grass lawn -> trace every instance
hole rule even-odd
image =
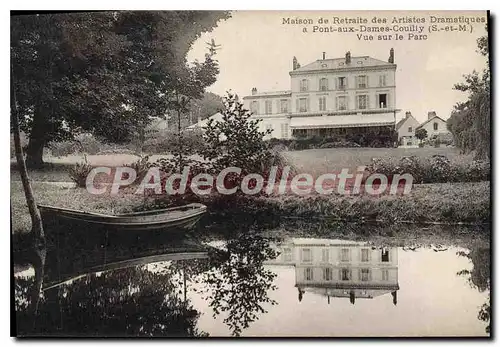
[[[387,194],[379,196],[363,195],[342,196],[338,195],[312,195],[300,197],[289,195],[269,198],[269,201],[276,204],[275,208],[278,213],[289,216],[320,217],[329,217],[352,221],[369,220],[376,220],[389,223],[400,222],[431,222],[454,223],[461,222],[475,224],[489,223],[491,216],[490,193],[490,182],[453,183],[421,184],[414,185],[408,195],[391,195]]]
[[[490,218],[490,182],[480,182],[478,183],[455,183],[414,185],[413,190],[407,195],[402,196],[390,195],[384,195],[379,197],[367,196],[313,195],[304,197],[291,195],[257,199],[268,205],[273,212],[280,216],[301,217],[307,219],[314,216],[339,218],[357,221],[362,218],[383,220],[392,223],[398,221],[433,222],[450,222],[487,223]],[[112,196],[108,194],[98,195],[92,195],[83,188],[68,188],[44,182],[33,182],[32,185],[37,203],[103,213],[116,213],[129,211],[135,206],[140,206],[146,202],[143,196],[134,194],[136,187],[127,188],[120,191],[118,195]],[[11,181],[11,198],[12,226],[14,232],[25,232],[29,230],[31,223],[21,183],[17,181]],[[241,214],[245,208],[253,208],[250,206],[242,206]]]
[[[299,197],[295,196],[282,196],[268,199],[268,202],[278,204],[277,213],[292,216],[309,215],[330,216],[358,219],[363,216],[390,221],[401,220],[417,221],[472,222],[484,222],[490,219],[490,182],[480,182],[478,183],[455,183],[414,185],[410,194],[403,196],[385,195],[380,197],[362,196],[340,196],[336,195]],[[91,195],[83,188],[68,188],[47,182],[70,182],[67,170],[73,163],[84,161],[82,156],[70,156],[63,158],[46,158],[47,165],[46,169],[29,172],[37,203],[98,212],[124,212],[145,202],[143,196],[130,193],[136,188],[125,189],[115,196],[103,195]],[[414,155],[422,157],[429,157],[435,154],[445,155],[452,161],[471,161],[473,157],[460,155],[457,148],[357,148],[347,149],[319,149],[289,152],[283,153],[299,171],[317,175],[327,172],[339,171],[343,167],[354,171],[357,166],[369,164],[374,157],[400,157]],[[15,163],[11,164],[11,192],[12,226],[14,231],[28,231],[31,224],[19,175]],[[88,156],[88,161],[95,166],[119,166],[137,160],[137,156],[125,154],[105,155]],[[149,159],[155,161],[161,156],[155,155]]]
[[[452,161],[472,161],[472,155],[461,155],[458,149],[453,147],[443,148],[428,148],[342,148],[318,149],[283,152],[286,158],[297,168],[298,172],[306,172],[316,176],[328,172],[336,172],[343,168],[347,168],[354,172],[358,166],[370,164],[372,158],[390,157],[399,158],[406,156],[415,155],[421,157],[430,157],[435,154],[445,155]],[[46,181],[53,182],[64,181],[69,182],[71,181],[67,173],[68,168],[76,163],[85,161],[83,155],[72,155],[64,157],[45,157],[46,169],[30,171],[30,178],[34,181]],[[140,157],[130,154],[109,154],[105,155],[87,155],[88,162],[94,166],[103,166],[116,167],[136,161]],[[15,180],[20,180],[14,159],[11,163],[11,174]],[[153,162],[161,158],[168,158],[172,155],[151,155],[149,160]]]
[[[72,182],[68,174],[68,169],[77,163],[81,163],[85,160],[83,155],[69,155],[71,156],[59,157],[50,157],[44,158],[45,166],[43,169],[29,170],[29,176],[32,181],[55,182]],[[87,162],[95,167],[101,166],[117,167],[132,163],[138,160],[140,157],[130,154],[107,154],[105,155],[91,155],[87,156]],[[11,176],[13,180],[20,181],[20,177],[18,173],[16,160],[14,158],[11,162]],[[150,162],[154,162],[161,158],[168,158],[173,156],[171,155],[152,155],[148,158]],[[201,159],[201,157],[195,156],[195,158]]]
[[[451,161],[472,161],[472,155],[461,155],[458,149],[453,147],[439,148],[425,147],[427,148],[341,148],[319,149],[285,152],[283,153],[297,169],[300,172],[306,172],[313,175],[317,175],[328,172],[337,172],[344,168],[354,171],[358,166],[367,165],[371,163],[372,158],[379,158],[390,157],[399,158],[413,155],[424,158],[430,157],[435,154],[444,155]]]
[[[85,188],[69,188],[60,186],[45,182],[32,182],[32,186],[35,196],[36,202],[39,204],[96,212],[106,213],[130,211],[131,207],[139,205],[144,201],[143,197],[133,194],[132,195],[130,190],[125,190],[114,196],[106,195],[93,195],[87,192]],[[30,230],[31,225],[31,221],[21,182],[11,180],[11,200],[12,228],[13,232],[26,232]]]

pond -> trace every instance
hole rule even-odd
[[[436,244],[397,240],[389,237],[367,238],[304,237],[260,230],[245,230],[232,233],[232,237],[178,236],[162,242],[145,242],[138,237],[122,238],[121,242],[109,242],[109,238],[91,247],[82,247],[78,241],[61,236],[53,237],[46,250],[45,262],[29,261],[36,266],[18,266],[24,262],[17,258],[15,274],[15,300],[17,333],[21,336],[330,336],[489,336],[490,243],[475,240],[459,245],[455,242]],[[37,303],[38,288],[42,289]]]

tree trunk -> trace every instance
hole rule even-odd
[[[43,151],[45,144],[45,137],[46,131],[44,126],[44,118],[40,111],[35,110],[34,118],[26,153],[26,165],[30,168],[43,168]]]
[[[39,249],[45,245],[45,237],[40,212],[36,204],[29,178],[23,154],[20,138],[19,118],[17,112],[17,106],[15,92],[15,87],[14,76],[11,69],[11,116],[14,135],[15,155],[16,153],[17,164],[24,190],[26,199],[32,222],[32,231],[34,238],[35,249]]]

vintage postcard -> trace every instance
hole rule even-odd
[[[11,13],[11,137],[12,336],[26,337],[490,337],[491,116],[489,11],[105,11],[101,12]]]

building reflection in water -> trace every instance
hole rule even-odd
[[[299,302],[307,292],[324,295],[328,303],[334,298],[347,298],[353,304],[359,299],[370,299],[391,293],[393,304],[397,306],[397,293],[399,289],[398,278],[398,252],[397,248],[384,247],[380,248],[373,247],[363,243],[339,240],[303,239],[295,238],[281,244],[278,248],[280,255],[275,259],[266,263],[270,265],[291,265],[295,267],[295,285],[297,289]]]

